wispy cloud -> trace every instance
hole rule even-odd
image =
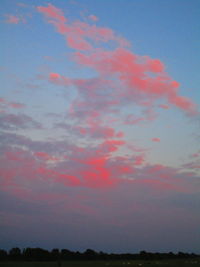
[[[9,24],[18,24],[20,22],[20,18],[17,16],[9,14],[8,15],[7,13],[5,22]]]

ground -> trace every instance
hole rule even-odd
[[[61,262],[61,266],[58,262],[0,262],[0,267],[122,267],[137,267],[189,267],[200,267],[200,259],[186,259],[184,260],[165,260],[161,261],[157,260],[153,261],[127,261],[129,260],[121,261],[75,261],[71,262],[69,261]]]

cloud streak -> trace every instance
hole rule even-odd
[[[7,14],[6,17],[6,21],[5,22],[9,24],[18,24],[20,22],[20,18],[17,16],[9,14]]]

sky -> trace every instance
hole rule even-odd
[[[0,102],[0,245],[3,249],[19,247],[65,248],[76,251],[83,251],[89,248],[99,251],[136,253],[142,250],[153,252],[179,251],[200,253],[200,133],[200,77],[199,73],[200,63],[199,43],[200,37],[199,0],[69,0],[35,1],[1,0],[0,15],[1,39],[1,54],[0,77],[1,81]]]

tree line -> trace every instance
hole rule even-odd
[[[185,253],[181,252],[175,253],[171,252],[167,253],[153,253],[142,251],[137,254],[127,253],[119,254],[113,253],[97,252],[91,249],[87,249],[86,251],[82,253],[78,251],[74,252],[67,249],[53,249],[50,251],[40,248],[29,248],[21,249],[17,247],[11,249],[7,252],[6,250],[0,249],[0,260],[5,261],[9,260],[10,261],[57,261],[64,260],[62,261],[73,260],[130,260],[158,260],[171,259],[194,258],[199,258],[200,256],[196,254],[192,253]]]

